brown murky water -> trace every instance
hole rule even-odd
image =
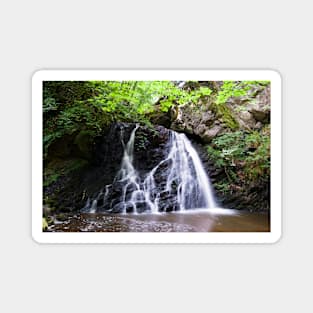
[[[229,210],[222,211],[222,209],[216,212],[198,211],[193,211],[186,213],[174,212],[176,213],[154,214],[140,214],[136,215],[132,214],[74,214],[63,216],[62,221],[54,218],[47,231],[54,232],[270,232],[269,214],[265,213],[253,213],[241,211]]]

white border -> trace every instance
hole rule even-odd
[[[41,70],[34,73],[32,80],[32,238],[39,243],[167,243],[273,243],[278,241],[281,236],[281,111],[281,78],[278,72],[271,70]],[[81,81],[92,80],[202,80],[206,81],[215,80],[271,80],[271,232],[239,232],[177,233],[56,233],[42,232],[42,129],[42,81],[65,81],[67,80]]]

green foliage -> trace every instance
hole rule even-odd
[[[164,95],[166,90],[173,88],[172,83],[167,81],[157,82],[159,81],[109,81],[101,82],[95,81],[97,82],[90,82],[94,87],[97,95],[89,100],[89,102],[107,112],[113,113],[121,119],[125,120],[132,119],[139,120],[146,114],[153,110],[153,105],[158,99],[160,97]]]
[[[56,182],[62,177],[66,176],[71,172],[75,171],[83,167],[89,163],[85,160],[81,159],[71,159],[69,160],[55,160],[46,166],[45,165],[44,172],[44,182],[42,186],[47,187]]]
[[[100,133],[102,128],[115,121],[134,122],[140,122],[149,125],[151,124],[148,117],[148,114],[158,109],[163,112],[167,112],[173,105],[184,105],[188,103],[196,105],[199,99],[207,97],[213,92],[208,88],[204,87],[191,91],[187,91],[179,88],[175,82],[169,81],[89,81],[83,82],[71,81],[59,82],[59,81],[44,82],[43,95],[44,131],[43,137],[44,153],[46,157],[50,145],[56,140],[66,135],[71,135],[84,130],[88,131],[93,137]]]
[[[208,152],[211,158],[211,159],[215,161],[215,165],[220,168],[225,166],[229,167],[231,166],[235,166],[235,160],[241,159],[245,157],[245,150],[246,148],[244,140],[245,136],[242,131],[236,131],[236,132],[224,134],[214,139],[212,143],[212,146],[208,146]]]
[[[216,167],[224,170],[227,177],[227,181],[221,182],[215,186],[218,190],[224,191],[230,189],[232,185],[236,184],[242,186],[264,180],[268,179],[270,174],[270,132],[268,126],[261,132],[255,131],[248,133],[242,131],[238,131],[221,135],[213,140],[212,145],[207,147],[207,150],[211,160],[213,161]]]
[[[263,81],[259,80],[261,81],[241,81],[241,85],[246,86],[250,87],[248,88],[255,87],[260,87],[264,88],[270,84],[270,81]]]
[[[101,110],[88,101],[89,97],[96,96],[97,90],[91,82],[44,82],[43,89],[43,106],[44,120],[43,139],[44,157],[47,156],[49,146],[56,140],[66,135],[71,135],[82,130],[88,130],[92,136],[99,134],[103,126],[107,125],[112,121],[112,117],[108,114],[104,114]]]
[[[48,148],[52,142],[61,137],[65,135],[71,135],[82,130],[89,130],[90,135],[94,136],[100,133],[103,126],[108,124],[111,119],[112,118],[104,114],[100,114],[99,108],[98,110],[94,107],[86,103],[79,101],[75,101],[72,105],[68,105],[65,109],[60,111],[57,116],[50,118],[46,118],[44,122],[43,144],[44,148],[44,153],[47,154]]]
[[[43,97],[44,103],[47,98],[54,99],[58,109],[65,105],[70,104],[77,100],[86,100],[93,97],[95,94],[94,86],[91,82],[85,81],[87,82],[81,81],[45,81],[43,84]]]
[[[223,194],[227,194],[229,192],[230,188],[230,186],[228,182],[218,182],[220,183],[215,183],[214,185],[215,189],[219,191],[219,192]]]
[[[45,177],[44,181],[43,186],[46,187],[57,181],[60,176],[60,174],[58,173],[51,173],[50,175],[46,175],[43,177]]]
[[[246,142],[249,150],[248,153],[248,157],[246,158],[246,162],[245,173],[249,180],[256,180],[256,179],[269,177],[270,173],[270,130],[267,126],[261,133],[255,132],[250,133],[246,138]]]
[[[240,82],[228,81],[224,81],[222,86],[217,95],[215,103],[218,105],[226,103],[229,98],[234,97],[238,97],[246,95],[246,93],[249,88],[248,86],[243,86]]]
[[[52,111],[56,111],[57,109],[57,104],[55,99],[49,96],[44,96],[43,101],[43,112],[44,114],[49,112]]]
[[[59,129],[63,129],[64,133],[71,134],[81,129],[82,127],[90,130],[94,130],[95,133],[101,129],[101,127],[94,110],[92,107],[89,107],[83,103],[79,102],[75,102],[73,106],[68,108],[67,110],[62,111],[57,120],[57,125]]]
[[[184,105],[188,104],[197,105],[200,99],[208,97],[213,91],[207,87],[201,87],[197,89],[189,91],[182,89],[178,88],[173,82],[165,81],[154,82],[158,85],[157,91],[156,95],[163,98],[160,101],[160,105],[161,111],[166,112],[175,104],[180,105]]]
[[[267,86],[270,82],[268,81],[224,81],[216,97],[215,102],[217,105],[224,104],[231,98],[242,97],[250,97],[256,95],[252,93],[252,94],[248,95],[248,91],[251,91],[254,87],[255,91],[261,90]]]

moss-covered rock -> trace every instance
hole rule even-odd
[[[239,129],[239,124],[237,120],[230,107],[226,104],[220,104],[212,103],[210,107],[210,111],[211,110],[215,113],[215,117],[223,122],[226,127],[233,131]]]
[[[48,230],[48,224],[46,219],[44,218],[42,218],[42,230],[44,231]]]

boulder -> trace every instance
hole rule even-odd
[[[211,128],[212,129],[207,129],[201,136],[202,139],[204,143],[210,143],[212,140],[214,138],[222,131],[223,127],[219,125],[216,125]]]
[[[270,86],[267,86],[266,88],[259,93],[256,97],[255,101],[248,106],[248,110],[252,115],[255,120],[264,124],[266,124],[270,122]]]
[[[203,124],[198,125],[194,130],[194,134],[199,136],[202,137],[202,136],[205,132],[207,130],[207,126]]]
[[[247,129],[251,129],[255,128],[256,122],[256,121],[251,113],[247,111],[240,111],[237,116],[237,120],[239,124],[240,128]]]

